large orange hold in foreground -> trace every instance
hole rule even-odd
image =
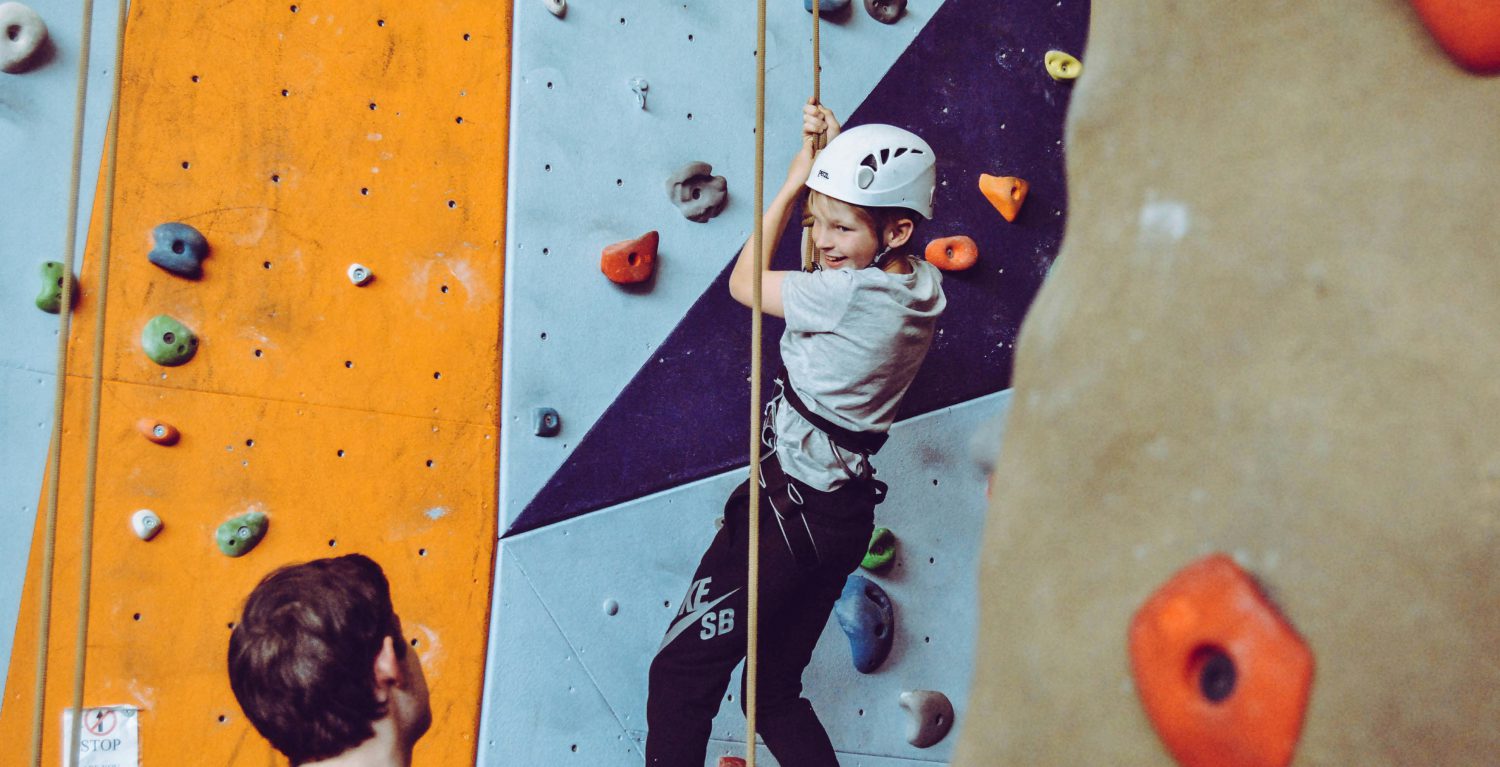
[[[1029,182],[1017,177],[998,177],[982,173],[979,180],[979,189],[1008,222],[1014,222],[1029,189]]]
[[[1159,737],[1181,767],[1285,767],[1292,759],[1301,731],[1313,674],[1313,656],[1302,639],[1266,598],[1252,578],[1224,554],[1214,554],[1188,565],[1157,590],[1133,617],[1129,632],[1129,656],[1140,700]]]
[[[1466,68],[1478,74],[1492,74],[1500,72],[1500,3],[1493,0],[1412,0],[1412,4],[1429,30],[1449,56]]]
[[[925,251],[925,259],[940,269],[947,271],[957,271],[969,269],[976,263],[979,255],[977,245],[973,239],[967,236],[959,235],[936,239],[929,243]]]
[[[630,284],[644,282],[653,275],[659,240],[658,232],[652,231],[638,238],[613,244],[605,248],[601,257],[601,271],[612,281],[618,284]]]

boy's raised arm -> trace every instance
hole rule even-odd
[[[826,107],[809,103],[803,108],[803,139],[801,148],[792,159],[785,182],[765,210],[762,223],[763,233],[762,311],[777,317],[784,317],[781,286],[785,272],[772,271],[769,267],[775,245],[784,233],[792,209],[801,195],[814,161],[814,143],[821,133],[825,138],[825,143],[838,134],[840,127],[833,115]],[[744,306],[752,306],[755,240],[752,236],[741,250],[729,280],[731,295]]]

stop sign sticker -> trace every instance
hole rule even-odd
[[[74,714],[72,709],[64,710],[62,733],[63,767],[140,767],[139,732],[139,710],[131,706],[107,706],[84,709],[78,732],[76,763],[72,761]]]

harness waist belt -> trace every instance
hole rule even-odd
[[[867,456],[877,453],[889,438],[887,433],[868,431],[855,431],[837,425],[813,412],[796,393],[784,365],[778,372],[775,378],[781,384],[785,400],[804,418],[816,428],[828,435],[839,448]]]

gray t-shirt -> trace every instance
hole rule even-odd
[[[894,419],[896,409],[929,349],[937,320],[946,305],[939,270],[925,261],[908,256],[911,274],[889,273],[876,268],[825,270],[811,273],[789,272],[781,285],[786,326],[780,345],[783,361],[799,396],[813,412],[840,426],[857,431],[887,432]],[[840,449],[791,407],[779,399],[773,402],[778,456],[785,472],[819,490],[833,490],[864,471],[862,457]]]

